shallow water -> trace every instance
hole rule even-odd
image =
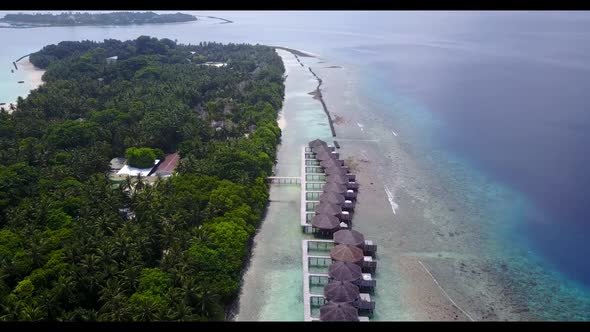
[[[300,185],[271,185],[270,204],[265,218],[259,231],[254,239],[254,247],[249,267],[244,275],[238,310],[235,320],[240,321],[303,321],[303,286],[301,240],[309,237],[303,234],[300,224]],[[280,176],[301,176],[301,147],[311,140],[318,137],[328,141],[331,136],[326,116],[319,102],[308,94],[317,86],[317,81],[306,68],[301,67],[292,54],[278,49],[286,67],[285,98],[281,116],[286,126],[282,131],[282,143],[279,147],[275,175]]]
[[[302,57],[324,81],[323,90],[330,111],[345,118],[336,128],[343,154],[358,160],[362,189],[355,226],[379,245],[378,278],[389,287],[378,287],[376,320],[469,319],[453,308],[420,263],[428,269],[453,301],[475,319],[590,319],[589,261],[585,258],[588,208],[586,189],[588,182],[586,146],[589,120],[587,109],[588,33],[590,17],[587,12],[500,12],[219,12],[199,14],[227,17],[236,23],[220,25],[205,21],[178,25],[115,27],[78,27],[42,29],[0,29],[2,70],[0,74],[0,97],[10,99],[25,93],[11,75],[12,61],[49,43],[71,40],[115,38],[128,39],[144,35],[172,38],[184,43],[205,41],[261,43],[286,46],[318,54],[325,63]],[[259,235],[251,267],[259,280],[255,283],[246,282],[242,298],[241,319],[302,320],[301,311],[284,309],[301,302],[301,287],[290,287],[300,278],[300,234],[297,209],[272,207]],[[296,65],[287,80],[286,121],[277,174],[286,175],[298,174],[299,154],[286,153],[316,136],[330,138],[329,129],[319,103],[308,95],[317,84],[307,69]],[[271,189],[271,198],[299,199],[296,186]],[[285,261],[294,260],[293,270],[277,262],[281,269],[273,269],[273,260],[259,253],[275,249]],[[282,241],[272,234],[283,234],[294,241]],[[287,229],[280,219],[295,218]],[[292,56],[285,59],[297,64]],[[334,65],[344,68],[323,68]]]

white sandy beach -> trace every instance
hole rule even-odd
[[[286,126],[286,120],[283,115],[283,112],[281,111],[278,116],[277,124],[281,130],[284,130]]]
[[[27,75],[25,82],[29,85],[31,90],[36,89],[43,84],[42,77],[45,72],[45,70],[40,69],[36,67],[29,61],[29,57],[27,56],[21,60],[17,63],[19,70],[23,70]]]
[[[29,92],[40,87],[43,83],[42,77],[45,71],[36,67],[29,61],[29,57],[27,56],[19,61],[17,64],[19,70],[23,71],[25,74],[25,84],[27,84],[29,88]],[[12,102],[16,110],[17,105],[16,101],[17,97],[12,101],[1,101],[6,104],[1,106],[10,113],[14,111],[9,109]]]

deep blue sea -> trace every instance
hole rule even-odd
[[[84,27],[21,29],[0,29],[2,68],[0,97],[7,98],[14,93],[6,82],[15,80],[7,74],[12,65],[8,60],[39,49],[46,44],[69,40],[117,38],[127,39],[145,35],[175,39],[184,43],[196,43],[200,41],[247,42],[286,46],[311,52],[335,62],[341,62],[360,68],[362,87],[374,100],[375,112],[386,115],[396,109],[389,107],[396,98],[409,100],[437,120],[438,125],[428,129],[434,146],[423,147],[419,131],[411,132],[416,149],[440,149],[458,157],[472,168],[525,197],[530,208],[517,227],[522,242],[504,245],[524,246],[542,260],[544,268],[554,275],[578,285],[583,291],[577,294],[587,302],[590,297],[590,260],[586,258],[590,250],[590,114],[590,12],[291,12],[209,12],[196,14],[215,15],[234,20],[232,24],[199,23],[175,25],[118,27]],[[497,213],[514,211],[507,206]]]

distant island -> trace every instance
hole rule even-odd
[[[33,14],[26,14],[22,13],[14,14],[6,14],[0,21],[1,22],[8,23],[14,26],[67,26],[90,25],[129,25],[144,24],[175,23],[196,21],[197,17],[187,14],[180,13],[168,14],[157,14],[153,12],[123,12],[101,13],[79,13],[65,12],[58,14],[43,14],[39,13]]]

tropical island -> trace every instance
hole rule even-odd
[[[17,110],[12,113],[0,111],[0,314],[0,320],[122,321],[185,320],[224,320],[226,310],[238,294],[241,273],[249,254],[249,243],[265,212],[269,195],[266,178],[271,174],[281,133],[276,120],[284,98],[284,65],[273,48],[261,45],[205,43],[182,45],[172,40],[141,36],[135,40],[123,41],[116,40],[67,42],[47,46],[30,56],[30,62],[45,71],[42,85],[26,98],[19,98]],[[158,158],[167,160],[169,155],[178,155],[180,159],[171,176],[127,176],[121,182],[113,176],[113,160],[124,160],[125,166],[152,167]],[[222,62],[224,66],[203,65]]]
[[[187,14],[180,13],[166,14],[159,14],[152,12],[123,12],[101,13],[80,13],[64,12],[59,14],[45,14],[41,13],[29,14],[24,13],[10,14],[6,14],[0,21],[6,23],[16,26],[28,25],[29,26],[69,26],[92,25],[133,25],[146,24],[175,23],[196,21],[197,17]]]

